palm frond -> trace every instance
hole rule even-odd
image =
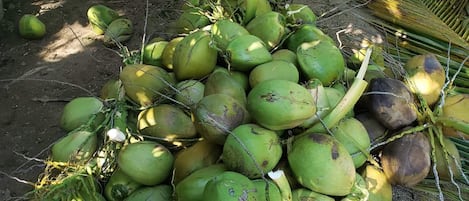
[[[469,0],[373,0],[368,5],[369,9],[376,18],[366,19],[369,23],[382,30],[386,35],[386,40],[391,46],[387,48],[386,52],[396,59],[404,63],[411,57],[417,54],[426,54],[431,53],[435,54],[441,63],[448,68],[449,75],[457,77],[454,81],[453,85],[459,87],[463,91],[469,91],[469,13]]]
[[[451,138],[452,142],[453,141],[457,148],[459,152],[461,159],[461,165],[463,172],[466,176],[467,177],[469,177],[469,141],[456,138]]]
[[[372,11],[373,9],[375,15],[387,21],[392,22],[409,30],[435,38],[448,43],[450,42],[463,48],[468,49],[469,47],[469,30],[464,21],[467,16],[465,8],[469,1],[467,0],[376,0],[371,2],[368,6]]]

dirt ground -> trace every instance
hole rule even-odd
[[[41,163],[34,160],[47,158],[49,145],[66,133],[59,128],[59,119],[64,105],[71,99],[76,97],[97,95],[103,84],[108,80],[116,77],[122,64],[122,59],[114,49],[106,48],[101,41],[101,37],[92,32],[87,20],[86,11],[92,5],[100,3],[119,11],[123,15],[127,16],[133,23],[135,31],[131,39],[126,45],[131,50],[139,49],[143,35],[146,1],[94,0],[88,1],[40,0],[3,0],[5,15],[1,22],[0,49],[0,171],[0,200],[8,200],[22,195],[33,188],[26,182],[35,182],[42,169]],[[357,4],[344,4],[345,0],[307,0],[294,2],[307,2],[320,18],[318,25],[334,38],[338,35],[345,51],[359,44],[361,38],[380,39],[373,28],[360,21],[355,14]],[[182,0],[149,0],[149,9],[147,38],[158,37],[171,38],[168,28],[173,20],[177,18]],[[47,26],[47,34],[42,40],[27,40],[20,37],[17,32],[17,23],[22,14],[36,14]]]

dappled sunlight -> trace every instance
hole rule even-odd
[[[145,75],[147,73],[143,70],[137,70],[135,74],[136,74],[136,77],[141,77]]]
[[[373,33],[368,32],[370,31],[365,30],[361,27],[352,23],[349,23],[346,28],[336,33],[337,37],[339,41],[338,47],[345,53],[349,56],[352,62],[357,62],[361,63],[365,57],[365,54],[368,48],[372,48],[373,50],[371,60],[373,64],[384,65],[384,61],[380,61],[382,57],[375,55],[380,55],[382,52],[382,47],[384,40],[383,36],[379,32]],[[345,51],[343,48],[349,45],[350,52]],[[354,44],[344,44],[342,41],[352,42]]]
[[[152,151],[152,153],[153,157],[157,158],[167,153],[167,151],[165,147],[161,146],[159,146],[155,147]]]
[[[149,127],[153,126],[157,124],[156,122],[156,118],[154,110],[154,108],[149,108],[140,115],[143,115],[139,118],[138,125],[138,129],[142,130],[148,127]]]
[[[66,2],[66,0],[61,0],[59,1],[37,1],[32,3],[32,5],[38,6],[40,8],[38,12],[38,13],[42,15],[43,14],[47,12],[52,11],[55,9],[63,7],[63,6]]]
[[[192,39],[189,44],[190,47],[192,47],[196,45],[197,41],[196,39]]]
[[[399,8],[400,2],[396,0],[390,0],[386,2],[386,7],[388,11],[392,14],[393,14],[394,17],[398,19],[402,18],[403,16]]]
[[[176,134],[166,134],[164,140],[167,141],[171,142],[172,141],[178,139],[178,135]],[[177,145],[177,143],[174,144]]]
[[[151,97],[150,99],[149,96],[148,92],[144,89],[141,91],[137,91],[135,94],[135,95],[140,102],[145,103],[152,103]]]
[[[59,31],[53,35],[54,39],[47,45],[43,49],[38,55],[45,61],[50,62],[57,62],[71,55],[79,53],[84,51],[86,45],[91,44],[94,40],[85,40],[94,36],[92,32],[84,32],[83,26],[78,22],[74,22],[76,23],[70,25],[66,25]],[[73,30],[80,30],[78,33]]]
[[[412,76],[412,86],[415,87],[416,91],[417,91],[423,95],[425,95],[434,94],[436,90],[438,93],[441,89],[441,85],[437,80],[433,79],[430,75],[425,72],[419,72]]]
[[[366,181],[366,186],[367,186],[369,191],[375,193],[381,192],[385,185],[389,185],[388,183],[380,181],[377,179],[372,178],[368,178]]]
[[[361,38],[360,43],[360,47],[364,48],[368,47],[373,44],[382,44],[384,41],[383,37],[381,35],[377,34],[373,35],[371,35],[364,37]],[[353,24],[348,24],[347,28],[344,31],[344,33],[357,36],[361,36],[368,33],[367,32],[362,29],[357,27]]]
[[[260,42],[255,42],[251,44],[247,49],[248,52],[258,50],[256,49],[264,48],[264,45]]]

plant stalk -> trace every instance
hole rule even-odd
[[[358,101],[365,90],[368,84],[365,80],[363,80],[365,74],[368,66],[372,51],[369,47],[366,52],[365,57],[355,79],[351,86],[347,91],[345,95],[333,110],[319,123],[317,123],[305,131],[304,133],[316,132],[323,133],[328,133],[327,131],[334,126],[350,112]]]

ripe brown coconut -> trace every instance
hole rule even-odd
[[[414,103],[414,96],[402,81],[390,78],[376,78],[371,80],[369,88],[369,103],[368,105],[369,109],[375,118],[385,127],[392,130],[402,128],[409,125],[417,119],[417,111],[416,106]]]
[[[413,132],[415,133],[408,134],[391,142],[385,146],[382,152],[381,161],[383,170],[390,183],[396,185],[400,185],[410,187],[414,186],[424,179],[428,174],[431,167],[431,160],[430,158],[431,148],[428,140],[424,133],[420,132]]]

